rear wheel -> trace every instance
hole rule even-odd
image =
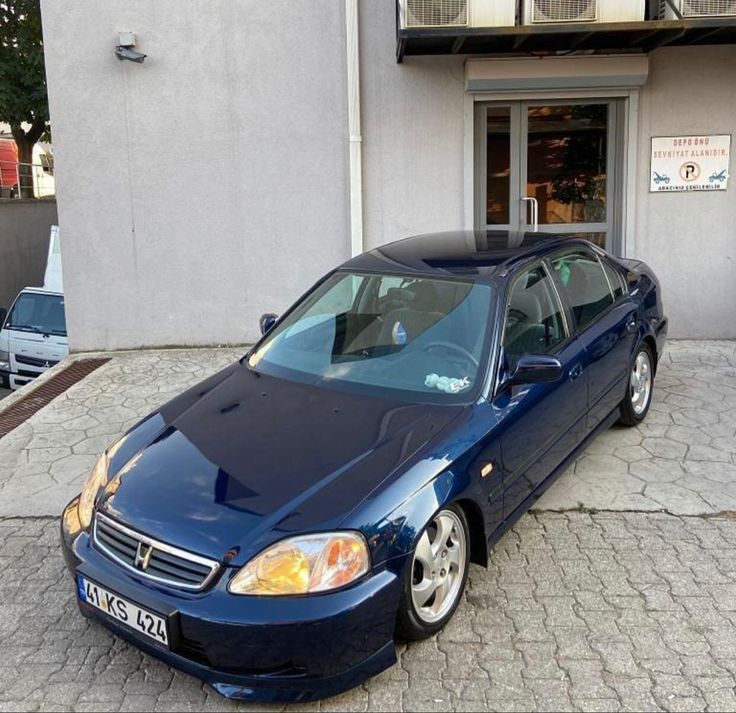
[[[634,426],[643,421],[647,414],[651,403],[654,381],[654,361],[651,349],[647,344],[642,344],[637,351],[630,369],[627,394],[620,406],[620,421],[625,425]]]
[[[405,574],[404,585],[397,620],[397,636],[407,640],[417,640],[429,637],[441,630],[452,617],[461,599],[467,580],[469,564],[469,526],[463,510],[458,505],[452,505],[439,511],[429,523],[420,537]]]

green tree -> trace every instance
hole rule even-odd
[[[40,0],[0,0],[0,122],[8,123],[18,148],[20,164],[32,164],[34,146],[49,129],[49,113],[45,72],[40,5]],[[30,166],[20,166],[20,182],[26,196],[33,197],[33,184]]]

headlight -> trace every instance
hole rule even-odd
[[[9,361],[10,357],[9,352],[0,350],[0,370],[9,371],[10,369],[10,363]]]
[[[345,586],[365,575],[370,569],[370,556],[364,536],[356,532],[335,533],[300,536],[284,540],[269,547],[253,559],[234,576],[229,585],[229,591],[234,594],[245,595],[296,595],[329,591]]]
[[[95,503],[100,490],[107,484],[108,476],[108,467],[109,463],[107,454],[103,454],[97,461],[94,467],[88,476],[83,487],[78,506],[78,513],[81,526],[86,530],[90,526]]]

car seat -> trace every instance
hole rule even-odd
[[[546,350],[546,330],[544,325],[540,299],[532,291],[527,290],[513,295],[509,311],[509,322],[504,340],[504,348],[510,367],[514,367],[520,356],[526,353],[534,353]]]

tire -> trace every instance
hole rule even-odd
[[[436,634],[450,621],[462,598],[467,581],[470,557],[470,537],[468,521],[462,508],[454,504],[438,510],[422,532],[405,568],[403,590],[399,605],[396,628],[397,638],[404,640],[420,640]],[[438,540],[446,533],[441,547]]]
[[[654,384],[654,372],[655,362],[651,348],[645,342],[638,347],[630,367],[626,395],[620,405],[620,423],[632,427],[637,425],[643,421],[647,414],[651,404]]]

